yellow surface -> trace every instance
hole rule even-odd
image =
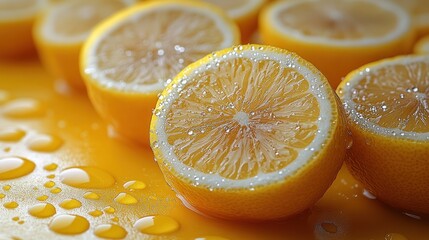
[[[122,227],[128,232],[127,239],[150,239],[150,235],[144,235],[132,226],[137,220],[146,216],[162,214],[169,216],[176,220],[180,226],[178,231],[159,236],[164,239],[191,239],[207,236],[216,236],[231,239],[327,239],[383,239],[388,233],[392,236],[403,236],[409,239],[429,239],[429,221],[414,219],[405,215],[363,195],[363,190],[351,177],[346,170],[342,169],[335,182],[324,196],[310,211],[291,219],[285,221],[262,223],[245,223],[217,220],[201,216],[184,207],[165,182],[150,150],[108,136],[105,125],[95,112],[86,96],[72,93],[64,94],[54,88],[53,80],[43,69],[38,60],[23,60],[19,62],[0,62],[0,89],[5,90],[14,98],[27,97],[41,101],[44,107],[44,114],[22,119],[5,118],[4,114],[5,102],[0,107],[0,126],[19,126],[26,130],[26,135],[18,141],[0,141],[0,157],[9,156],[18,156],[25,157],[35,162],[36,168],[29,175],[16,179],[0,181],[0,236],[15,236],[27,239],[54,239],[82,239],[95,238],[94,231],[98,225],[113,223]],[[53,217],[41,219],[29,216],[28,209],[40,202],[36,199],[44,195],[49,197],[41,202],[51,203],[56,209],[57,214],[79,214],[90,221],[89,231],[70,237],[59,235],[51,231],[48,226]],[[107,171],[115,177],[116,183],[111,187],[104,189],[81,189],[68,186],[60,182],[59,173],[64,169],[78,166],[89,166],[98,167]],[[37,133],[54,134],[63,139],[63,144],[56,152],[35,152],[27,148],[27,141]],[[128,205],[120,204],[112,200],[123,191],[138,199],[139,203]],[[146,188],[140,190],[128,191],[122,186],[131,179],[145,182]],[[82,203],[82,207],[66,210],[59,206],[62,201],[73,197]],[[43,185],[51,179],[61,191],[55,194]],[[100,196],[100,200],[92,200],[83,197],[86,192],[93,192]],[[16,208],[8,209],[2,205],[14,201],[19,204]],[[104,211],[102,216],[94,217],[88,213],[96,210]]]

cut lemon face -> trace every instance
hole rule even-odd
[[[190,63],[213,51],[238,44],[240,40],[238,27],[221,10],[203,2],[185,2],[163,1],[142,3],[123,11],[104,22],[95,29],[86,43],[81,55],[81,70],[85,79],[91,101],[100,115],[119,133],[126,137],[145,144],[149,143],[149,135],[150,117],[157,101],[158,95],[177,73]]]
[[[228,0],[202,0],[216,5],[220,7],[227,12],[227,13],[238,25],[240,29],[243,42],[249,41],[253,32],[257,29],[257,21],[258,15],[260,11],[265,4],[266,0],[236,0],[232,1]]]
[[[384,1],[354,0],[347,0],[339,1],[331,0],[325,1],[303,0],[301,1],[283,1],[273,2],[262,11],[259,20],[259,29],[263,43],[281,47],[295,52],[315,65],[328,79],[333,87],[336,87],[343,77],[349,72],[367,63],[383,58],[409,52],[411,51],[413,36],[410,17],[406,11],[394,4]]]
[[[31,32],[35,18],[39,11],[44,8],[47,3],[45,0],[1,0],[0,5],[0,57],[18,57],[34,53],[34,45]]]
[[[84,89],[85,86],[81,77],[79,67],[79,56],[83,43],[88,37],[94,26],[107,17],[131,4],[131,1],[126,2],[122,0],[76,0],[72,1],[65,1],[57,3],[46,10],[37,22],[34,31],[34,36],[39,54],[47,70],[56,78],[67,82],[69,85],[78,89]]]
[[[414,46],[414,53],[419,54],[429,54],[429,35],[423,37],[418,40]]]
[[[209,215],[223,218],[247,220],[261,220],[282,218],[296,214],[312,206],[324,193],[334,179],[344,158],[347,136],[342,114],[338,107],[335,95],[326,80],[316,68],[296,55],[280,49],[261,45],[248,45],[231,48],[214,53],[192,64],[182,71],[163,92],[154,112],[151,127],[151,147],[167,181],[186,203],[198,211]]]
[[[353,145],[350,149],[350,158],[347,164],[353,175],[371,192],[379,199],[394,207],[413,212],[429,214],[429,184],[429,165],[428,161],[429,151],[429,74],[429,56],[406,56],[384,60],[366,65],[348,75],[338,88],[337,92],[342,100],[348,116],[353,137]]]

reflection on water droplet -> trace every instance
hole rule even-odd
[[[409,240],[406,237],[401,234],[397,233],[390,233],[385,235],[385,240]]]
[[[55,186],[55,182],[51,181],[48,181],[44,183],[44,187],[49,188],[51,188]]]
[[[15,127],[9,127],[5,128],[0,128],[0,141],[18,141],[22,139],[26,134],[27,133],[23,130],[19,128]]]
[[[146,188],[146,184],[140,181],[134,180],[135,181],[130,181],[126,182],[123,186],[124,188],[130,191],[139,190]]]
[[[109,173],[101,169],[94,167],[75,167],[64,170],[60,173],[60,178],[61,182],[67,185],[78,188],[97,188],[95,189],[107,188],[114,185],[115,181],[114,177]]]
[[[95,227],[94,232],[94,233],[97,237],[109,239],[122,239],[126,237],[127,233],[127,231],[123,228],[122,227],[115,224],[103,224]]]
[[[60,207],[68,210],[78,208],[82,206],[81,202],[73,198],[69,198],[71,199],[66,199],[62,201],[59,205]]]
[[[150,216],[144,217],[138,220],[134,223],[134,227],[142,233],[149,234],[157,235],[170,233],[178,230],[179,228],[179,223],[174,219],[168,216],[162,215],[159,215],[155,216]]]
[[[109,206],[105,207],[103,210],[108,214],[112,214],[116,211],[115,210],[113,207]]]
[[[202,237],[198,237],[193,240],[230,240],[228,239],[223,237],[215,236],[206,236]]]
[[[11,186],[10,185],[6,185],[1,188],[5,191],[9,191],[11,188]]]
[[[56,194],[60,193],[62,190],[61,188],[55,187],[56,188],[52,188],[50,191],[51,193]]]
[[[63,214],[55,217],[49,224],[49,229],[57,233],[62,234],[70,235],[83,233],[89,229],[89,224],[88,220],[83,217],[78,215]]]
[[[334,223],[328,222],[323,222],[322,221],[321,226],[326,232],[334,234],[335,233],[337,233],[338,229],[336,225]]]
[[[95,210],[88,212],[88,214],[94,217],[98,217],[104,214],[103,213],[103,212],[99,210],[95,209],[97,210]]]
[[[19,98],[21,99],[17,99],[7,102],[3,107],[3,113],[6,117],[13,118],[26,118],[39,117],[43,115],[45,111],[44,108],[41,103],[37,100],[29,98]]]
[[[127,205],[135,204],[139,201],[136,198],[129,194],[125,193],[120,193],[115,197],[114,201],[119,203]]]
[[[14,209],[18,207],[19,205],[17,202],[13,201],[5,203],[4,202],[3,206],[8,209]]]
[[[51,152],[56,150],[60,148],[63,143],[63,140],[57,136],[53,135],[43,134],[39,134],[36,136],[34,136],[28,140],[27,145],[27,146],[30,150],[42,152]]]
[[[51,164],[46,165],[42,168],[44,168],[44,170],[49,171],[53,171],[57,169],[58,167],[59,166],[55,163],[51,163]]]
[[[410,213],[404,212],[403,214],[409,217],[417,220],[421,220],[422,217],[418,215]]]
[[[56,210],[54,206],[52,204],[48,203],[39,203],[35,205],[31,207],[30,207],[28,211],[30,215],[31,215],[38,218],[45,218],[53,216],[55,213],[56,215]]]
[[[93,192],[88,192],[84,193],[84,198],[87,199],[92,200],[96,200],[100,199],[100,196],[97,194]]]
[[[0,158],[0,180],[3,180],[12,179],[24,176],[30,173],[34,170],[35,166],[35,164],[31,161],[27,159],[19,157],[3,157],[5,158]]]
[[[38,201],[46,201],[49,197],[46,195],[42,195],[36,198]]]

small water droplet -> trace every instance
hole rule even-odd
[[[50,191],[51,193],[56,194],[60,193],[62,190],[61,188],[55,187],[56,188],[52,188]]]
[[[19,221],[21,219],[17,216],[16,216],[11,219],[14,221]],[[1,238],[0,237],[0,239],[1,239]]]
[[[114,185],[115,181],[114,177],[109,173],[101,169],[94,167],[75,167],[64,170],[60,173],[60,178],[61,182],[67,185],[78,188],[97,188],[95,189],[107,188]]]
[[[125,229],[118,225],[114,224],[102,224],[97,226],[96,226],[94,230],[94,233],[97,237],[109,239],[122,239],[126,237],[127,233],[127,232]]]
[[[0,128],[0,141],[18,141],[22,139],[26,134],[27,133],[23,130],[19,128],[15,127],[7,127],[3,128]]]
[[[25,221],[21,220],[17,222],[19,223],[18,224],[22,225],[23,223],[24,225]]]
[[[1,188],[5,191],[9,191],[11,188],[11,186],[10,185],[6,185]]]
[[[94,217],[98,217],[104,214],[103,213],[103,212],[97,209],[89,212],[88,213],[88,214]]]
[[[42,195],[38,197],[37,196],[36,200],[41,201],[46,201],[49,197],[46,195]]]
[[[8,209],[14,209],[18,207],[19,205],[17,202],[13,201],[9,202],[7,202],[3,204],[4,207]]]
[[[62,201],[59,205],[61,208],[69,210],[71,209],[80,208],[82,206],[81,202],[73,198],[69,198],[71,199],[66,199]]]
[[[111,221],[115,222],[119,222],[119,218],[118,217],[114,217],[110,219],[112,220]]]
[[[6,195],[2,193],[0,193],[0,199],[2,199],[6,197]]]
[[[89,224],[88,220],[81,216],[77,215],[65,214],[55,216],[49,224],[49,229],[56,233],[70,235],[83,233],[89,229]]]
[[[145,188],[146,188],[146,184],[142,182],[137,180],[132,180],[134,181],[129,181],[124,184],[123,187],[128,190],[131,191],[137,190],[141,190]]]
[[[96,200],[100,199],[100,196],[97,194],[93,192],[88,192],[84,193],[84,198],[87,199],[92,200]]]
[[[55,178],[55,174],[50,174],[46,176],[48,179],[52,179]]]
[[[156,235],[165,234],[177,231],[179,228],[179,223],[174,219],[168,216],[162,215],[157,215],[155,216],[150,216],[144,217],[138,220],[134,223],[134,227],[142,233]]]
[[[105,213],[110,214],[116,213],[114,212],[117,210],[114,210],[116,209],[110,206],[108,206],[103,209]]]
[[[26,118],[39,117],[43,115],[45,111],[44,108],[41,103],[37,100],[29,98],[19,98],[21,99],[17,99],[10,101],[3,106],[3,113],[6,117],[13,118]]]
[[[188,130],[188,135],[192,136],[194,133],[191,129],[189,132]]]
[[[33,171],[35,167],[35,163],[27,159],[19,157],[3,157],[5,158],[0,158],[0,180],[14,179],[15,178],[21,177],[27,175]]]
[[[44,170],[49,171],[55,171],[58,167],[59,166],[55,163],[51,163],[51,164],[46,165],[42,168],[44,168]]]
[[[56,214],[56,210],[54,206],[52,204],[48,203],[39,203],[35,205],[31,207],[30,207],[28,211],[30,215],[31,215],[38,218],[45,218],[50,217]]]
[[[139,201],[136,198],[129,194],[125,193],[119,193],[114,199],[114,201],[119,203],[127,205],[135,204]]]
[[[33,151],[44,152],[50,152],[55,151],[61,147],[63,143],[62,139],[55,135],[43,134],[39,134],[36,136],[34,136],[29,139],[27,143],[27,147],[31,150]]]
[[[51,188],[55,186],[55,182],[51,181],[48,181],[44,183],[44,187],[49,188]]]

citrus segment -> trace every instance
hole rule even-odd
[[[182,71],[163,92],[153,115],[151,129],[151,147],[167,181],[178,194],[193,208],[205,214],[223,218],[250,220],[258,220],[282,218],[298,213],[312,206],[323,194],[335,178],[344,157],[347,137],[341,113],[338,109],[336,98],[325,78],[311,65],[296,55],[280,49],[259,45],[248,45],[226,49],[210,55],[192,64]]]
[[[34,21],[40,10],[45,6],[46,2],[45,0],[4,0],[0,2],[0,57],[10,58],[11,57],[19,57],[33,53],[35,49],[31,33]]]
[[[58,3],[52,6],[38,19],[34,32],[34,36],[38,51],[45,66],[55,78],[66,81],[69,85],[78,89],[84,89],[85,86],[81,77],[79,67],[79,55],[83,44],[89,35],[94,26],[107,17],[130,4],[122,0],[111,0],[107,1],[103,0],[77,0],[75,1],[66,1]]]
[[[429,109],[428,105],[429,93],[429,80],[427,72],[429,71],[429,56],[406,56],[384,60],[367,65],[349,74],[343,83],[338,87],[337,91],[344,105],[350,121],[350,126],[353,136],[353,145],[350,149],[350,159],[346,162],[352,174],[363,183],[365,187],[379,199],[394,207],[413,212],[424,213],[429,213],[429,188],[427,184],[429,180],[429,165],[427,161],[429,154]]]
[[[183,68],[190,63],[213,51],[237,44],[240,40],[238,28],[221,10],[201,2],[183,2],[164,1],[143,3],[123,11],[107,20],[96,28],[84,47],[81,57],[81,69],[87,85],[91,101],[100,115],[120,133],[128,138],[147,144],[149,140],[149,134],[150,117],[154,108],[159,94],[167,83]]]
[[[328,79],[332,86],[336,87],[343,77],[349,72],[366,63],[389,56],[393,56],[411,51],[413,35],[410,18],[406,11],[392,3],[381,1],[358,0],[354,1],[347,0],[339,1],[305,0],[301,1],[283,1],[273,2],[262,11],[259,18],[260,32],[263,43],[277,46],[294,51],[314,64]]]

